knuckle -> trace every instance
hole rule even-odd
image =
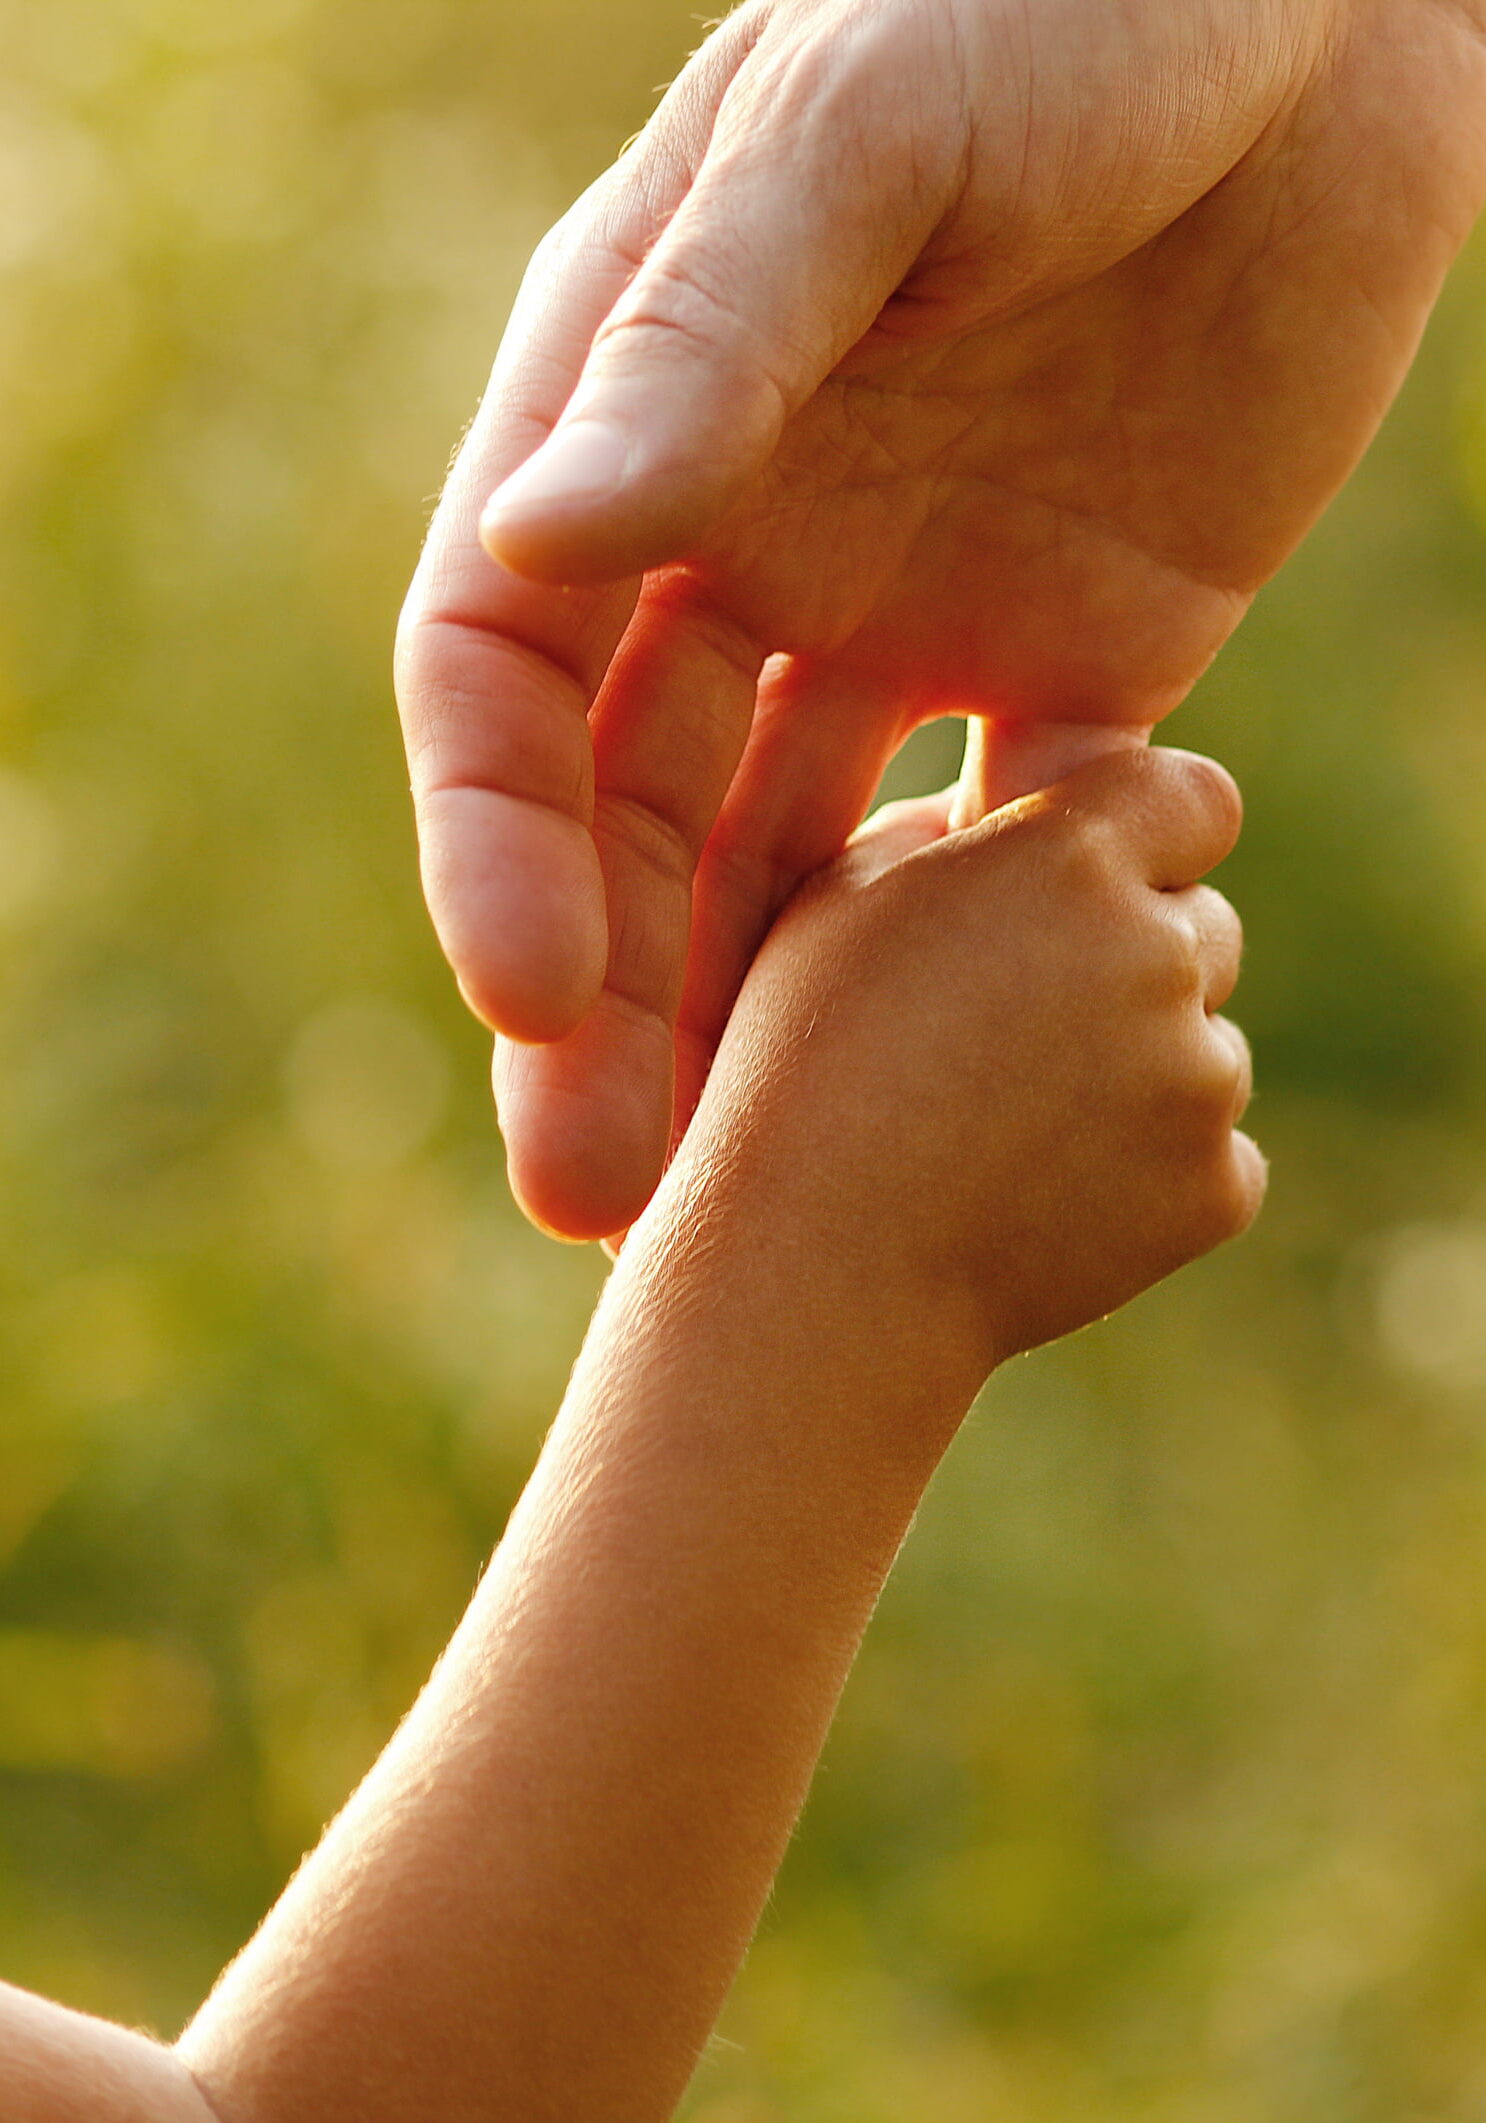
[[[1211,1021],[1211,1030],[1221,1040],[1223,1048],[1230,1057],[1241,1078],[1248,1078],[1252,1072],[1252,1051],[1246,1035],[1233,1021],[1225,1017],[1214,1017]]]
[[[1101,811],[1061,811],[1051,809],[1033,812],[1026,820],[1027,831],[1044,842],[1044,860],[1064,888],[1081,895],[1104,898],[1113,894],[1121,869],[1122,847],[1113,818]]]
[[[1193,906],[1200,911],[1202,919],[1209,924],[1225,943],[1241,944],[1243,932],[1241,919],[1231,902],[1216,887],[1203,883],[1193,887]]]
[[[1242,825],[1243,807],[1241,794],[1232,775],[1217,762],[1201,754],[1162,748],[1151,756],[1161,761],[1174,797],[1188,808],[1205,813],[1217,831],[1231,844],[1237,840]]]
[[[1239,1180],[1230,1155],[1211,1176],[1203,1194],[1195,1232],[1201,1254],[1209,1252],[1238,1236],[1247,1226],[1250,1216],[1248,1190]]]
[[[850,40],[812,33],[802,21],[791,35],[758,41],[751,66],[735,78],[720,105],[718,137],[730,145],[740,139],[750,141],[758,131],[786,125],[793,129],[818,124],[844,79],[850,78]]]
[[[1179,1213],[1188,1256],[1195,1259],[1245,1232],[1252,1224],[1264,1199],[1268,1167],[1254,1144],[1226,1118],[1220,1130],[1213,1131],[1199,1154],[1187,1160],[1185,1184],[1176,1195],[1183,1207]]]
[[[1222,1101],[1225,1118],[1231,1122],[1251,1097],[1253,1082],[1252,1052],[1245,1036],[1230,1020],[1214,1020],[1210,1032],[1210,1040],[1214,1054],[1214,1095]]]
[[[1242,796],[1229,770],[1205,755],[1166,746],[1154,745],[1119,751],[1085,769],[1100,802],[1117,806],[1139,798],[1155,812],[1197,813],[1214,835],[1225,834],[1235,842],[1242,824]]]
[[[595,335],[594,346],[613,354],[629,348],[705,355],[710,359],[734,350],[747,331],[734,291],[748,283],[733,245],[713,239],[709,246],[693,241],[664,244],[652,252]]]
[[[653,256],[594,336],[594,348],[621,348],[641,335],[712,355],[725,337],[722,327],[731,323],[732,313],[722,298],[710,292],[689,260]]]
[[[555,271],[565,262],[572,248],[579,225],[579,208],[577,203],[547,228],[535,246],[529,260],[528,273],[539,279]]]
[[[1210,1244],[1218,1245],[1241,1235],[1251,1226],[1259,1212],[1267,1186],[1267,1167],[1256,1147],[1244,1135],[1230,1131],[1222,1156],[1216,1161],[1209,1185]]]
[[[730,419],[746,429],[762,418],[775,425],[786,419],[796,403],[784,370],[796,349],[776,345],[739,305],[735,291],[749,286],[754,278],[735,246],[711,242],[718,255],[703,260],[703,246],[693,243],[653,252],[593,338],[593,358],[606,368],[646,370],[657,362],[692,363],[727,376],[730,388]]]
[[[614,187],[612,170],[593,183],[559,218],[549,225],[532,250],[522,277],[523,294],[530,298],[550,297],[575,267],[579,268],[610,249],[605,213]]]
[[[1251,1101],[1253,1089],[1252,1067],[1248,1059],[1248,1050],[1246,1046],[1234,1050],[1230,1072],[1229,1095],[1227,1109],[1229,1120],[1235,1121],[1241,1118]]]
[[[426,742],[430,727],[441,720],[440,707],[441,695],[459,690],[454,678],[456,659],[446,630],[421,602],[415,605],[411,596],[399,619],[394,642],[393,669],[394,694],[402,716],[410,753]]]
[[[1183,1041],[1161,1094],[1161,1102],[1180,1154],[1202,1170],[1216,1148],[1225,1147],[1233,1124],[1247,1103],[1253,1082],[1248,1044],[1241,1033],[1226,1021],[1204,1021],[1201,1032],[1190,1042]]]
[[[1158,954],[1163,989],[1175,1002],[1182,1003],[1202,994],[1205,984],[1202,934],[1195,916],[1185,907],[1170,906],[1159,926]]]

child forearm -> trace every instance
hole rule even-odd
[[[975,1339],[892,1316],[843,1249],[816,1246],[808,1222],[719,1187],[703,1220],[682,1189],[617,1270],[556,1427],[463,1625],[406,1726],[183,2040],[182,2049],[226,2123],[392,2123],[392,2118],[663,2119],[678,2100],[757,1921],[866,1621],[928,1476],[986,1369]]]
[[[111,2030],[80,2033],[78,2054],[111,2042],[96,2104],[79,2106],[83,2066],[64,2054],[35,2123],[196,2123],[196,2093],[224,2123],[662,2123],[678,2099],[756,1922],[861,1633],[925,1484],[975,1389],[999,1358],[1084,1324],[1248,1223],[1263,1193],[1263,1158],[1235,1125],[1248,1096],[1248,1050],[1220,1012],[1237,974],[1239,929],[1225,901],[1191,882],[1233,843],[1238,799],[1219,771],[1187,758],[1123,753],[958,835],[935,801],[890,814],[783,916],[749,979],[680,1156],[617,1269],[538,1469],[452,1645],[383,1758],[179,2044],[175,2056]],[[33,2091],[55,2022],[7,2059],[0,1997],[0,2108],[31,2121],[9,2090]]]

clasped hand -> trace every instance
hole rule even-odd
[[[1010,722],[1149,726],[1178,702],[1357,460],[1402,378],[1439,285],[1486,191],[1486,59],[1479,6],[1442,0],[1164,0],[1136,9],[1080,0],[749,0],[706,40],[636,143],[555,228],[533,260],[483,403],[438,509],[403,618],[398,671],[428,900],[467,999],[498,1035],[497,1092],[516,1193],[538,1222],[580,1238],[625,1228],[645,1204],[696,1101],[748,965],[792,888],[841,849],[907,731],[946,711]]]

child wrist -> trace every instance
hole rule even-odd
[[[725,1164],[683,1155],[626,1245],[621,1264],[639,1312],[667,1334],[709,1333],[720,1318],[750,1323],[746,1338],[762,1376],[783,1367],[833,1405],[856,1389],[864,1398],[864,1421],[903,1425],[946,1443],[1003,1352],[992,1313],[970,1275],[936,1274],[927,1257],[918,1257],[910,1233],[879,1230],[835,1199],[819,1173],[778,1160],[732,1156]]]

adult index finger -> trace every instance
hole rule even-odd
[[[481,410],[462,448],[430,530],[399,628],[397,688],[413,782],[426,896],[441,940],[471,1005],[492,1027],[520,1040],[545,1042],[569,1034],[593,1006],[603,980],[610,924],[593,826],[595,777],[586,716],[634,609],[637,583],[578,590],[523,581],[494,563],[478,543],[479,513],[488,493],[543,444],[566,406],[598,329],[688,188],[733,61],[733,39],[713,38],[676,83],[637,145],[591,187],[541,244],[522,285]]]
[[[604,890],[593,835],[593,759],[586,715],[635,605],[635,583],[577,591],[531,584],[495,565],[478,542],[478,514],[492,482],[532,452],[561,412],[594,328],[625,281],[629,248],[655,204],[636,192],[611,171],[543,242],[526,276],[487,391],[435,513],[398,629],[396,684],[418,821],[424,889],[437,932],[471,1006],[492,1027],[524,1041],[558,1038],[581,1021],[599,993],[608,948]]]

